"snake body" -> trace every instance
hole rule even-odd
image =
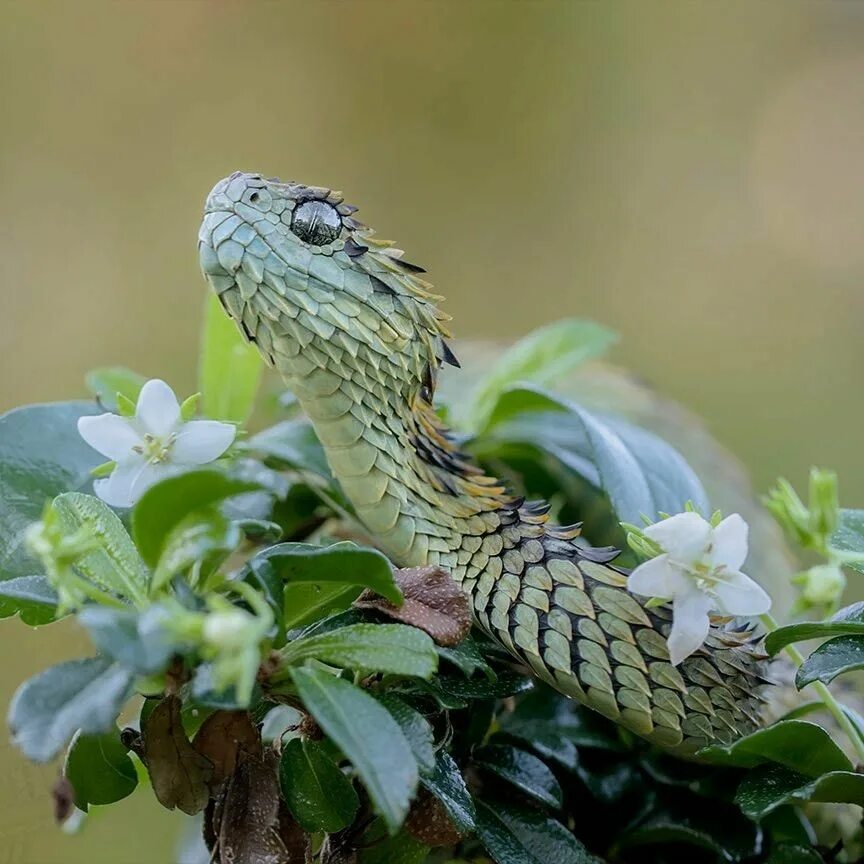
[[[356,220],[338,191],[238,172],[219,182],[208,196],[198,244],[203,272],[229,315],[270,365],[279,371],[313,423],[335,477],[379,546],[400,566],[442,565],[469,595],[477,624],[545,682],[661,747],[686,757],[708,744],[732,740],[753,730],[759,723],[762,659],[747,631],[714,626],[703,648],[678,666],[670,665],[666,642],[671,619],[668,608],[650,608],[626,590],[627,572],[610,563],[617,552],[577,545],[578,526],[551,525],[546,503],[524,503],[460,452],[432,407],[437,372],[442,363],[457,363],[447,344],[446,320],[421,269],[402,260],[401,253]]]

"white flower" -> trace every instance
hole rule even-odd
[[[636,567],[629,577],[628,589],[636,594],[673,601],[673,623],[668,639],[671,664],[677,665],[701,646],[709,632],[709,612],[727,615],[758,615],[767,612],[771,605],[771,598],[757,583],[740,571],[747,555],[748,525],[739,514],[733,514],[722,520],[715,528],[698,513],[684,512],[644,528],[643,533],[663,550],[660,555]]]
[[[236,432],[232,424],[208,420],[182,421],[180,405],[173,391],[164,381],[153,379],[146,382],[140,391],[134,417],[124,417],[108,413],[97,416],[80,417],[78,421],[78,432],[88,444],[117,464],[110,476],[94,483],[94,492],[110,506],[130,507],[155,483],[185,468],[203,465],[220,457],[233,442]]]

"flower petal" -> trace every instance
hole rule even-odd
[[[113,414],[107,413],[102,415],[80,417],[77,424],[78,432],[88,445],[113,461],[121,461],[129,459],[133,455],[132,447],[142,444],[142,439],[131,420]]]
[[[136,416],[146,431],[160,438],[164,438],[174,431],[180,420],[180,406],[172,389],[163,381],[159,379],[151,379],[144,384],[139,395],[136,410]]]
[[[747,557],[749,528],[747,523],[738,513],[731,514],[720,522],[713,532],[713,548],[710,554],[711,563],[717,567],[723,567],[731,571],[739,571]]]
[[[200,465],[214,461],[226,451],[235,438],[236,430],[235,425],[216,421],[199,420],[188,422],[182,425],[171,450],[171,460],[177,464]]]
[[[664,599],[672,599],[681,593],[686,593],[690,585],[688,578],[682,570],[672,564],[667,554],[663,554],[641,564],[634,569],[628,579],[627,588],[632,593],[650,597],[656,597]]]
[[[703,517],[694,512],[683,512],[646,527],[642,532],[649,538],[657,543],[675,560],[683,564],[700,562],[711,535],[711,526]]]
[[[703,643],[708,634],[710,627],[709,611],[712,605],[712,599],[702,592],[695,589],[689,593],[678,598],[673,605],[673,622],[667,642],[672,665],[677,665],[697,650]]]
[[[761,615],[769,610],[772,602],[770,597],[764,589],[748,576],[738,571],[724,573],[721,580],[716,585],[713,590],[719,602],[719,607],[717,611],[731,615]]]
[[[94,493],[106,503],[114,507],[131,507],[140,499],[144,492],[157,482],[174,472],[169,465],[148,463],[143,458],[138,460],[130,460],[118,466],[109,477],[94,482]]]

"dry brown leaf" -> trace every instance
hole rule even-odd
[[[168,696],[159,703],[147,719],[143,727],[144,756],[155,795],[161,804],[169,809],[177,808],[191,816],[204,809],[210,797],[209,782],[213,772],[213,766],[209,759],[197,752],[187,738],[181,721],[181,700],[175,696]]]
[[[444,807],[439,800],[425,789],[421,789],[417,798],[412,805],[405,822],[405,830],[416,839],[431,847],[451,846],[463,839],[452,823]]]
[[[359,608],[374,609],[394,619],[421,629],[428,633],[437,644],[448,647],[454,646],[467,636],[471,627],[471,614],[468,598],[445,569],[437,566],[397,569],[393,575],[404,596],[404,603],[398,607],[367,588],[353,604]]]
[[[194,749],[212,763],[213,771],[210,781],[211,788],[215,788],[234,773],[241,753],[251,757],[262,759],[262,748],[259,733],[246,711],[216,711],[206,719],[196,734],[193,743]]]

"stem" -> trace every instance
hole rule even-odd
[[[88,580],[81,577],[74,573],[71,570],[64,574],[64,578],[83,594],[92,600],[102,605],[117,609],[128,610],[128,605],[112,595],[100,589]]]
[[[864,763],[864,740],[843,710],[840,704],[831,692],[827,685],[822,682],[816,681],[811,683],[813,688],[837,723],[849,739],[855,749],[859,762]],[[800,667],[804,662],[804,657],[792,644],[785,646],[784,650],[796,666]],[[766,613],[760,616],[760,620],[768,632],[772,632],[778,628],[778,623],[770,613]]]

